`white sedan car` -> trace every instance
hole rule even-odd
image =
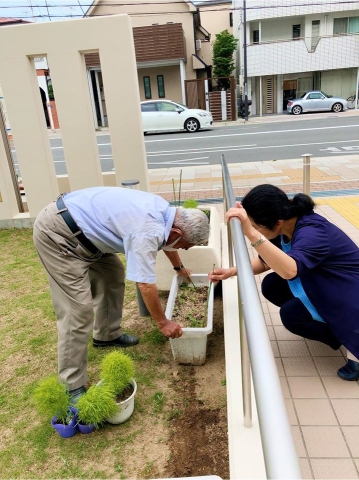
[[[212,125],[213,119],[211,113],[207,111],[199,109],[190,109],[185,106],[175,102],[167,100],[159,100],[153,101],[147,101],[141,102],[141,107],[144,133],[161,131],[182,130],[186,130],[191,133],[195,132],[202,128],[208,128]]]

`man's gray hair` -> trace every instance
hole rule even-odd
[[[189,243],[195,245],[207,244],[210,230],[209,224],[209,220],[206,214],[201,210],[197,208],[192,209],[190,208],[185,208],[177,207],[173,227],[182,230],[184,240]]]

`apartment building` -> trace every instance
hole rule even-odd
[[[246,0],[246,36],[248,95],[252,100],[252,113],[257,115],[283,112],[289,98],[294,98],[311,89],[320,89],[329,94],[346,98],[357,93],[359,81],[359,2],[352,2],[320,0],[306,2],[302,0]],[[244,19],[243,0],[233,0],[234,16],[234,33],[238,38],[241,46],[239,50],[240,82],[243,85],[244,62]]]

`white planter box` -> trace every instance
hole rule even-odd
[[[206,359],[207,343],[207,338],[213,329],[213,295],[214,289],[212,285],[208,302],[207,323],[205,327],[201,328],[182,328],[183,336],[177,339],[170,339],[171,348],[175,361],[181,364],[192,365],[203,365]],[[178,286],[184,281],[183,277],[175,275],[173,278],[165,314],[168,319],[172,319],[172,314],[178,290]],[[191,278],[195,286],[209,286],[209,280],[207,274],[193,274]]]
[[[205,210],[210,210],[210,233],[208,245],[204,246],[195,246],[186,251],[181,249],[178,250],[182,262],[184,266],[195,274],[200,274],[207,273],[213,270],[213,264],[216,268],[221,267],[221,253],[220,220],[217,208],[213,206],[201,206],[200,209]],[[158,290],[170,290],[173,274],[173,267],[163,251],[159,251],[157,256],[155,272],[156,276],[156,282]]]

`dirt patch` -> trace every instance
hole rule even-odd
[[[176,321],[183,327],[198,328],[202,328],[206,326],[207,318],[207,308],[208,287],[205,286],[201,287],[195,287],[189,283],[185,282],[179,285],[177,294],[172,314],[172,320]]]
[[[226,405],[223,322],[222,313],[222,300],[215,297],[214,304],[214,329],[208,340],[207,353],[207,360],[204,366],[195,367],[177,366],[172,384],[174,390],[177,394],[171,410],[178,413],[169,423],[169,437],[168,444],[171,454],[166,466],[166,477],[183,477],[209,475],[217,475],[223,478],[229,478],[229,465]]]

